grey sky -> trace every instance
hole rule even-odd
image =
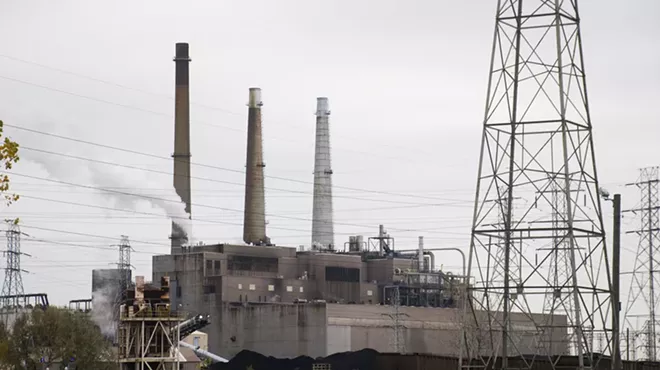
[[[145,1],[137,2],[47,1],[13,2],[4,0],[0,17],[0,118],[11,124],[167,157],[172,153],[173,118],[174,42],[189,42],[191,57],[192,162],[239,171],[244,170],[247,88],[255,86],[263,88],[266,175],[312,182],[315,97],[330,98],[337,241],[340,245],[352,234],[374,235],[380,222],[386,225],[400,247],[415,248],[417,235],[424,235],[429,245],[467,247],[494,19],[495,1],[240,1]],[[638,167],[660,164],[660,114],[655,105],[660,99],[660,22],[660,3],[655,0],[619,1],[581,1],[582,32],[599,176],[604,187],[624,194],[624,209],[635,206],[639,194],[622,186],[636,179]],[[15,176],[15,189],[26,197],[3,214],[20,217],[31,237],[64,243],[104,247],[117,243],[121,234],[149,244],[134,242],[136,273],[151,276],[150,253],[168,253],[169,222],[162,211],[140,202],[139,211],[162,216],[137,215],[36,200],[29,196],[108,207],[125,207],[96,192]],[[91,269],[107,267],[117,259],[117,251],[24,241],[23,250],[35,257],[24,259],[26,293],[46,291],[56,304],[90,296]],[[195,237],[207,242],[240,241],[243,203],[242,173],[194,166],[192,175],[229,183],[193,180],[193,203],[224,209],[193,207],[193,217],[212,222],[194,222]],[[269,235],[277,244],[295,246],[310,243],[312,185],[266,178]],[[51,138],[8,128],[6,132],[25,146],[171,173],[171,162]],[[117,175],[124,184],[159,197],[171,197],[171,176],[51,157],[62,174],[58,180],[93,185],[91,173],[101,168]],[[154,93],[148,94],[24,63],[13,57]],[[39,165],[27,160],[15,168],[17,173],[40,177],[50,176]],[[32,226],[117,238],[113,240],[39,230]],[[438,262],[458,271],[459,259],[450,253]],[[408,197],[345,190],[339,187],[412,194]],[[43,162],[43,154],[24,150],[23,158]],[[636,239],[625,238],[627,249],[636,249]],[[625,227],[634,228],[636,220],[625,218]],[[78,97],[71,93],[115,103],[111,104]],[[25,82],[64,91],[68,94],[29,85]]]

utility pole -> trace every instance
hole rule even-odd
[[[618,370],[622,369],[620,348],[620,312],[621,308],[620,299],[620,245],[621,223],[621,194],[615,194],[613,198],[613,208],[614,212],[613,223],[613,246],[612,267],[613,271],[612,282],[612,332],[613,330],[612,338],[614,354],[613,352],[612,370]]]
[[[613,348],[611,366],[611,370],[622,370],[620,346],[620,313],[621,309],[620,296],[620,252],[621,222],[621,194],[614,194],[613,198],[609,198],[609,193],[603,189],[598,189],[604,200],[612,201],[613,205],[613,221],[612,266],[612,285],[611,289],[612,323],[612,344]]]

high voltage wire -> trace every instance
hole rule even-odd
[[[73,187],[77,187],[97,190],[109,193],[134,197],[147,200],[153,200],[177,204],[183,204],[178,200],[174,200],[137,194],[115,190],[105,189],[100,187],[78,184],[62,181],[16,173],[12,173],[13,176],[17,176],[68,185]],[[205,208],[221,210],[230,212],[243,213],[243,210],[200,204],[191,203],[191,206],[197,208]],[[265,216],[301,221],[306,221],[311,222],[312,220],[308,218],[304,218],[289,216],[285,216],[270,214],[265,214]],[[334,222],[338,225],[371,228],[374,226],[360,224]],[[388,228],[393,231],[407,232],[420,231],[430,232],[428,230],[418,229],[404,229],[392,228]]]
[[[413,192],[417,194],[436,194],[459,193],[473,193],[473,190],[463,188],[459,189],[426,190],[401,190],[404,192]],[[198,192],[222,193],[243,194],[243,190],[233,189],[219,189],[203,187],[192,187],[191,190]],[[118,189],[157,190],[155,191],[164,190],[171,190],[170,188],[158,187],[146,187],[124,186],[115,186],[106,188]],[[12,182],[12,184],[30,186],[44,186],[43,184],[39,184],[27,182]],[[54,184],[50,187],[66,187],[63,185],[56,185]],[[370,192],[373,190],[364,189],[365,192]],[[399,193],[397,194],[404,194],[409,195],[412,193]],[[397,193],[397,191],[391,191],[389,192]]]
[[[67,231],[55,229],[36,226],[21,224],[21,227],[25,227],[25,228],[52,232],[63,233],[80,236],[102,239],[116,241],[120,238],[115,237],[105,236],[95,234],[83,233],[79,232]],[[140,240],[131,239],[131,242],[142,244],[147,244],[159,246],[164,246],[169,247],[169,244],[161,243],[157,243]],[[115,248],[107,247],[111,250],[115,250]]]
[[[74,76],[112,86],[120,88],[134,91],[149,95],[166,98],[170,100],[174,100],[174,98],[171,94],[157,93],[141,89],[94,77],[62,69],[31,61],[4,54],[0,54],[0,57],[19,62],[34,65],[43,68]],[[223,108],[212,106],[191,101],[191,104],[204,108],[214,110],[233,115],[239,116],[243,118],[247,118],[245,114],[236,112]],[[381,143],[381,145],[410,151],[411,148],[402,147],[394,145]],[[412,149],[427,156],[432,154],[419,150],[417,147]],[[301,126],[296,125],[284,124],[291,127],[300,128]],[[342,136],[335,136],[349,139],[353,139],[352,137]],[[345,149],[341,149],[354,152],[360,152],[358,151]],[[225,126],[217,126],[221,128]],[[280,121],[278,124],[282,124]],[[237,129],[231,128],[233,130]]]
[[[165,218],[170,218],[168,217],[157,213],[132,210],[128,210],[124,209],[79,203],[75,202],[58,200],[54,199],[23,195],[22,198],[26,198],[56,203],[72,205],[84,207],[102,209],[106,210],[153,216],[159,216]],[[218,221],[196,218],[192,218],[193,221],[196,221],[210,223],[231,225],[238,226],[242,226],[242,223],[235,223]],[[268,227],[271,229],[284,230],[300,232],[308,234],[308,230],[271,226]],[[354,233],[347,234],[344,235],[353,235]],[[403,237],[399,237],[400,240]]]
[[[435,204],[423,204],[419,205],[399,206],[384,207],[364,208],[345,209],[333,211],[334,213],[343,212],[354,212],[377,211],[387,210],[402,209],[414,209],[431,207],[435,207]],[[299,212],[294,212],[290,214],[309,214],[309,211],[303,211]],[[165,217],[161,215],[157,215],[160,217]],[[23,197],[27,197],[24,194]]]
[[[128,153],[172,162],[172,158],[157,155],[93,142],[89,141],[27,128],[5,123],[4,126],[14,128],[20,130],[84,144]],[[410,194],[373,190],[342,186],[333,186],[333,189],[342,189],[352,191],[378,194],[383,195],[445,201],[455,201],[468,202],[467,200],[447,199]],[[21,149],[25,149],[40,152],[47,154],[56,155],[67,157],[74,159],[90,161],[105,164],[164,174],[174,177],[173,173],[148,169],[126,165],[119,165],[114,163],[92,159],[39,149],[21,146]],[[244,175],[245,171],[192,162],[191,165],[218,170],[236,173]],[[313,182],[282,177],[274,176],[264,176],[267,178],[309,185],[314,185]],[[196,179],[243,186],[245,184],[211,179],[200,178],[191,176],[192,179]],[[288,192],[296,192],[286,189],[279,189],[266,187],[266,189]]]
[[[36,242],[53,244],[77,247],[81,248],[112,252],[116,251],[116,248],[109,246],[97,246],[66,242],[59,242],[48,239],[38,238],[30,236],[28,240]],[[118,237],[113,237],[94,234],[74,232],[70,231],[46,228],[36,227],[25,225],[21,226],[38,230],[61,233],[77,235],[102,239],[117,241]],[[167,253],[152,252],[136,249],[135,252],[139,254],[152,255],[166,255]],[[145,243],[162,246],[168,248],[171,246],[168,244],[149,243],[144,241],[134,241],[138,244],[145,244]],[[279,264],[297,265],[297,262],[289,261],[280,261]],[[211,246],[215,244],[208,244],[205,246]],[[322,263],[317,266],[324,266]],[[223,243],[227,245],[232,243]],[[410,254],[414,252],[406,252]]]
[[[72,220],[81,219],[92,219],[96,218],[100,219],[153,220],[159,220],[164,218],[164,216],[157,217],[153,216],[134,216],[112,215],[107,215],[103,213],[75,213],[53,212],[5,212],[4,215],[18,215],[31,216],[31,218],[52,220],[55,219],[68,219]],[[472,217],[444,217],[427,216],[423,217],[405,217],[387,218],[388,221],[419,221],[423,222],[450,221],[471,221]],[[219,216],[227,216],[227,213],[205,213],[200,216],[210,217]],[[361,218],[342,218],[340,219],[346,221],[351,220],[361,220]]]
[[[31,220],[46,220],[51,223],[64,224],[70,224],[93,225],[98,224],[98,219],[105,219],[101,217],[68,217],[70,218],[53,216],[51,217],[40,217],[30,217]],[[141,218],[125,218],[125,221],[119,221],[113,222],[103,221],[103,225],[159,225],[162,223],[156,222],[149,222],[146,220],[156,220],[156,218],[149,218],[145,219]],[[444,230],[461,228],[465,229],[470,227],[469,220],[460,220],[461,224],[448,226],[426,228],[425,230]],[[406,222],[401,222],[394,219],[387,219],[388,222],[397,222],[397,224],[435,224],[440,221],[433,219],[422,221],[418,220]],[[215,227],[218,225],[195,225],[195,227],[211,226]],[[140,220],[145,220],[144,222],[140,222]],[[162,217],[158,219],[162,221]]]
[[[172,114],[165,113],[130,105],[97,98],[60,89],[47,86],[10,77],[0,75],[0,79],[4,79],[10,81],[27,85],[64,94],[92,101],[111,105],[128,109],[132,109],[140,112],[173,118]],[[342,150],[373,156],[396,160],[400,160],[404,159],[409,162],[414,162],[407,158],[379,155],[372,153],[343,148]],[[221,128],[236,132],[245,133],[246,129],[240,129],[197,120],[194,122],[213,127]],[[268,138],[291,142],[297,142],[288,137],[284,138],[273,136],[272,135]],[[407,150],[411,150],[408,147]]]
[[[42,153],[52,155],[95,163],[111,166],[167,175],[173,177],[185,175],[175,174],[167,171],[163,171],[128,165],[110,162],[77,156],[57,152],[21,146],[21,150],[28,150]],[[373,199],[359,197],[343,196],[339,195],[334,197],[354,200],[380,202],[387,203],[413,205],[417,205],[421,203],[404,202],[391,200]],[[190,176],[191,179],[210,182],[234,185],[244,187],[243,183],[234,182],[194,176]],[[269,187],[265,187],[265,189],[269,190],[309,195],[311,192]],[[468,200],[458,200],[454,199],[450,200],[430,197],[407,195],[412,197],[445,201],[451,201],[458,205],[459,204],[466,204]],[[308,184],[313,185],[313,183]]]

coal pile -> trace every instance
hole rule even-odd
[[[371,349],[363,349],[363,350],[352,352],[337,353],[322,359],[321,361],[317,360],[317,363],[325,363],[330,364],[332,370],[355,370],[353,369],[361,370],[378,369],[377,363],[379,355],[380,355],[378,351]]]
[[[311,370],[315,359],[305,356],[300,356],[293,359],[281,359],[269,356],[265,356],[256,352],[246,350],[242,350],[227,363],[219,363],[211,365],[210,370],[244,370],[248,369],[255,370]]]
[[[353,352],[339,353],[323,358],[314,359],[306,356],[301,356],[291,359],[279,359],[274,357],[266,356],[248,350],[244,350],[240,352],[227,363],[218,363],[211,366],[210,370],[244,370],[248,369],[255,370],[312,370],[313,364],[330,364],[332,370],[365,370],[376,369],[377,361],[379,354],[376,350],[365,349],[364,350]]]

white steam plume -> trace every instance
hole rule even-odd
[[[116,335],[117,324],[116,317],[118,310],[117,303],[118,293],[118,289],[109,285],[92,293],[92,307],[91,316],[93,321],[100,329],[103,335],[108,338],[114,339]]]
[[[192,227],[189,215],[185,210],[186,206],[184,202],[178,201],[174,201],[180,198],[173,187],[165,194],[154,195],[146,193],[142,190],[152,188],[146,180],[142,181],[135,181],[136,177],[128,177],[114,169],[94,167],[89,167],[92,183],[100,187],[110,188],[106,191],[102,191],[102,194],[115,200],[118,205],[122,205],[136,210],[138,201],[145,201],[149,203],[154,207],[163,210],[172,221],[178,225],[186,235],[189,243],[193,243],[192,234]],[[127,184],[129,179],[133,179],[132,184]]]
[[[153,207],[163,210],[172,221],[177,224],[186,235],[189,244],[193,244],[192,231],[192,225],[189,215],[185,210],[185,203],[183,203],[173,187],[167,193],[155,195],[146,193],[143,189],[158,188],[158,186],[149,187],[149,181],[141,176],[136,176],[135,171],[122,173],[112,166],[102,164],[86,163],[79,160],[67,159],[30,150],[24,150],[21,156],[25,159],[40,165],[52,178],[72,183],[87,184],[106,190],[99,193],[114,202],[117,207],[137,210],[139,202],[147,202]],[[53,150],[49,148],[41,148],[48,151],[61,152],[61,148]]]

